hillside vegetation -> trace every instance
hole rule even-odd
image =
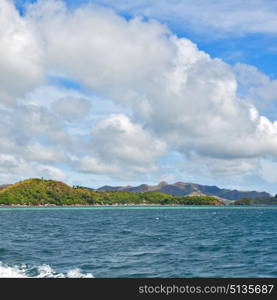
[[[174,205],[224,205],[218,198],[211,196],[174,196],[157,192],[149,192],[135,193],[120,191],[101,192],[82,187],[71,187],[62,182],[52,180],[36,179],[28,179],[12,185],[5,186],[0,189],[0,205],[30,205],[34,206],[39,205],[109,205],[138,204]]]
[[[98,191],[121,191],[137,193],[148,192],[158,192],[175,196],[182,196],[203,195],[214,196],[218,197],[222,199],[235,200],[239,200],[243,198],[270,198],[271,196],[268,192],[249,191],[231,190],[214,186],[202,185],[194,183],[177,182],[172,184],[162,181],[158,185],[154,185],[142,184],[138,186],[110,186],[106,185],[99,188]]]
[[[275,197],[271,197],[255,198],[256,199],[249,198],[245,198],[238,200],[233,203],[233,205],[277,205],[277,195],[273,196]]]

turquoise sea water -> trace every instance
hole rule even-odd
[[[33,207],[0,207],[0,277],[163,277],[277,277],[277,206],[250,207],[136,207]]]

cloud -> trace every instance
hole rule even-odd
[[[94,157],[88,156],[84,157],[80,159],[76,158],[72,158],[75,166],[75,170],[85,173],[104,174],[112,174],[110,175],[119,174],[123,170],[117,166],[106,163]]]
[[[32,177],[43,177],[55,179],[60,180],[65,180],[66,176],[62,170],[58,168],[53,166],[34,163],[31,164],[23,159],[9,154],[0,154],[0,181],[7,183],[12,183],[15,181],[21,180]],[[9,173],[7,175],[7,169]]]
[[[274,34],[277,32],[277,6],[275,0],[252,0],[250,5],[247,1],[233,0],[208,0],[180,1],[176,0],[170,1],[163,0],[155,1],[139,0],[141,1],[131,0],[119,0],[115,1],[103,0],[97,0],[96,3],[112,7],[120,13],[124,13],[130,15],[141,15],[150,18],[154,18],[170,24],[174,27],[184,31],[185,27],[195,32],[208,34],[212,33],[219,36],[230,34],[236,36],[251,33]]]
[[[67,11],[62,2],[54,1],[40,1],[29,6],[28,15],[30,20],[34,23],[34,27],[45,43],[46,61],[48,67],[57,74],[70,77],[94,90],[99,90],[113,96],[114,90],[120,90],[122,85],[136,86],[145,87],[149,84],[148,78],[152,78],[170,64],[174,49],[173,45],[168,42],[168,29],[154,20],[147,24],[137,17],[128,21],[109,10],[91,5],[79,8],[71,12]]]
[[[277,124],[262,116],[251,102],[242,100],[238,94],[239,77],[232,67],[221,60],[212,58],[206,53],[200,50],[188,39],[175,37],[167,28],[154,21],[144,21],[137,18],[126,20],[109,10],[89,5],[69,12],[61,2],[40,2],[29,7],[29,14],[39,33],[44,37],[46,50],[46,60],[49,68],[73,78],[90,89],[130,108],[135,121],[140,123],[147,130],[166,143],[169,149],[176,150],[187,156],[193,153],[206,157],[224,159],[236,159],[277,156]],[[93,151],[116,163],[122,153],[125,161],[136,161],[139,154],[134,149],[129,153],[119,150],[115,146],[113,152],[108,151],[116,141],[111,138],[111,143],[100,150],[95,146]],[[101,137],[107,135],[106,129],[112,130],[104,121],[105,127],[95,128],[94,145],[106,144]],[[255,87],[255,81],[267,81],[266,77],[257,72],[249,84]],[[127,137],[113,129],[119,141]],[[250,88],[244,97],[251,96]],[[97,130],[103,133],[97,135]]]
[[[247,97],[252,100],[255,105],[263,107],[264,104],[269,104],[269,102],[277,100],[277,93],[276,95],[277,87],[277,79],[272,79],[264,73],[260,72],[257,68],[253,66],[240,63],[237,63],[233,68],[236,78],[242,89],[242,90]]]
[[[43,174],[44,175],[39,177],[43,177],[46,179],[50,179],[63,181],[67,179],[67,177],[65,173],[60,169],[52,166],[46,165],[39,165],[37,169],[38,169],[37,173],[39,174]]]
[[[15,115],[16,122],[13,127],[17,127],[13,130],[19,129],[18,131],[20,134],[23,142],[27,140],[27,139],[31,139],[35,137],[39,138],[40,137],[46,137],[48,132],[54,139],[54,135],[62,135],[62,121],[57,118],[46,109],[43,107],[35,105],[21,105],[17,107],[16,112],[16,117]]]
[[[77,161],[76,167],[79,171],[104,174],[106,173],[110,173],[117,176],[126,177],[127,174],[144,174],[144,173],[157,171],[156,160],[165,153],[165,144],[146,131],[138,124],[134,124],[127,116],[120,114],[114,114],[101,121],[94,126],[92,130],[91,140],[92,142],[92,152],[94,156],[86,156]]]
[[[209,157],[231,159],[263,156],[270,155],[277,156],[277,123],[269,121],[265,116],[261,116],[255,107],[249,103],[242,100],[237,93],[237,79],[230,66],[218,59],[213,59],[205,53],[197,49],[196,45],[186,39],[175,39],[168,40],[176,45],[177,52],[173,59],[175,64],[173,68],[164,70],[164,76],[158,88],[154,90],[143,91],[149,108],[145,114],[140,108],[140,99],[136,99],[132,105],[135,114],[139,112],[137,116],[147,127],[152,129],[157,135],[167,141],[168,145],[186,155],[192,151],[201,155]]]
[[[267,84],[270,80],[266,75],[261,72],[254,66],[249,65],[241,63],[238,63],[234,65],[233,70],[239,83],[243,85],[244,86],[254,87]]]
[[[14,102],[16,98],[20,96],[40,83],[43,78],[43,69],[42,52],[38,41],[28,21],[21,17],[19,15],[11,1],[6,0],[2,0],[0,4],[0,71],[0,103]]]
[[[271,120],[277,120],[277,113],[276,115],[277,108],[277,80],[261,72],[255,67],[247,64],[238,63],[234,65],[233,69],[238,85],[238,95],[245,100],[242,101],[249,103],[254,106],[258,110],[260,114],[265,115]]]
[[[83,118],[89,115],[91,107],[91,103],[86,99],[80,98],[71,98],[65,97],[59,99],[52,103],[52,110],[62,117],[63,118],[69,121],[73,121],[77,119]]]
[[[23,150],[23,157],[28,161],[40,162],[45,163],[58,163],[65,162],[66,160],[66,156],[63,149],[58,147],[46,146],[44,146],[36,142],[27,145]]]
[[[22,159],[18,159],[12,155],[8,154],[0,154],[0,159],[1,163],[0,168],[0,172],[3,173],[7,170],[8,168],[10,173],[21,173],[26,171],[27,169],[28,171],[28,166],[24,160]]]
[[[267,182],[276,184],[277,180],[277,165],[276,161],[272,161],[264,160],[265,159],[261,160],[261,167],[259,171],[261,178],[265,179]]]
[[[78,156],[81,151],[87,151],[88,147],[84,138],[67,132],[64,120],[56,118],[55,113],[44,107],[28,104],[21,104],[0,110],[0,180],[7,183],[30,177],[41,177],[54,178],[60,180],[68,179],[60,168],[62,164],[69,165],[71,152]]]
[[[211,158],[200,156],[196,154],[191,154],[188,158],[186,162],[182,166],[183,170],[189,173],[189,172],[194,173],[198,172],[198,175],[209,177],[214,177],[227,178],[237,176],[239,177],[252,174],[254,173],[258,174],[261,168],[260,164],[260,160],[257,158],[246,158],[240,159],[242,158],[229,159]]]
[[[61,161],[63,156],[63,151],[56,145],[66,145],[62,144],[69,139],[64,129],[62,121],[56,119],[53,113],[42,107],[31,105],[25,105],[21,104],[5,109],[0,110],[0,133],[1,137],[0,142],[0,153],[5,154],[11,154],[28,161],[50,161],[54,162]]]

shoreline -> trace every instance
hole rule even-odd
[[[167,205],[159,204],[110,204],[112,205],[107,204],[99,205],[100,204],[90,205],[83,205],[79,204],[67,205],[57,205],[53,204],[37,205],[28,205],[18,204],[8,205],[0,204],[0,209],[3,208],[59,208],[57,207],[64,208],[77,207],[90,208],[94,208],[92,207],[99,208],[112,208],[119,207],[117,208],[139,207],[193,207],[201,207],[222,208],[233,208],[254,207],[252,208],[259,207],[276,207],[276,205],[274,204],[263,204],[237,205],[229,204],[217,205],[211,204],[199,205],[193,205],[171,204],[165,204]]]
[[[3,207],[133,207],[135,206],[140,207],[151,206],[155,207],[159,206],[164,207],[185,206],[205,206],[218,207],[231,206],[229,205],[214,205],[210,204],[204,205],[191,205],[173,204],[169,204],[165,205],[159,204],[111,204],[113,205],[105,204],[101,205],[97,204],[93,205],[84,205],[80,204],[64,205],[47,204],[41,205],[32,205],[16,204],[8,205],[0,204],[0,208]]]
[[[101,209],[99,210],[106,209],[170,209],[227,209],[244,209],[242,208],[249,209],[277,209],[277,205],[264,204],[256,205],[182,205],[178,204],[170,205],[145,204],[141,205],[127,204],[129,205],[0,205],[0,211],[16,209],[30,209],[39,210],[72,209]]]

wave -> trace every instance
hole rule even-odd
[[[4,265],[4,264],[0,262],[0,278],[94,278],[94,276],[90,273],[82,273],[80,269],[76,268],[68,271],[65,273],[58,273],[53,270],[50,266],[45,264],[34,268],[29,268],[25,265],[21,266],[17,265],[16,266],[12,266]]]

